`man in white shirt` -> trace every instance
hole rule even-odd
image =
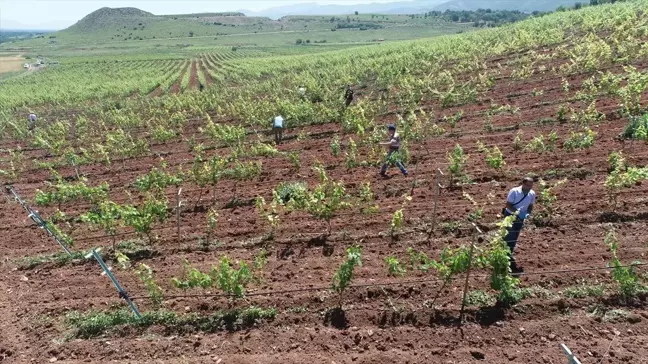
[[[388,133],[389,141],[379,144],[389,146],[389,150],[385,161],[381,168],[380,175],[387,178],[386,172],[388,167],[389,162],[393,159],[395,163],[403,174],[403,175],[407,176],[408,172],[405,168],[399,157],[398,152],[400,148],[400,144],[401,140],[400,137],[396,131],[396,127],[393,123],[388,126]]]
[[[32,112],[31,111],[28,117],[28,129],[29,131],[33,131],[35,127],[37,118],[37,116]]]
[[[299,94],[301,99],[304,100],[306,99],[306,88],[304,86],[300,86],[298,90]]]
[[[514,188],[509,191],[507,199],[506,206],[502,211],[504,216],[514,215],[517,211],[517,218],[509,229],[506,237],[504,238],[510,250],[510,257],[511,269],[514,274],[522,272],[522,269],[518,267],[515,258],[514,251],[525,220],[530,217],[531,212],[532,213],[536,197],[536,193],[532,189],[534,181],[532,177],[525,177],[522,182],[522,185]]]
[[[283,116],[279,115],[274,118],[273,123],[273,129],[275,138],[275,142],[276,144],[280,144],[282,140],[283,128],[284,121]]]

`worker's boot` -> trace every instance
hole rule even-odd
[[[513,276],[517,276],[524,272],[523,268],[519,267],[515,261],[511,261],[510,265],[511,271]]]

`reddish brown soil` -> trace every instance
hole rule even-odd
[[[209,85],[213,83],[213,79],[211,75],[208,70],[207,63],[206,65],[206,60],[203,58],[201,58],[200,62],[200,66],[202,69],[207,85]]]
[[[171,92],[169,93],[179,93],[181,89],[183,79],[188,67],[184,67],[184,68],[179,77],[176,81],[171,87],[169,91]]]
[[[197,89],[198,87],[198,80],[197,67],[197,63],[194,59],[191,64],[191,71],[188,88],[191,89]]]
[[[621,243],[621,261],[646,260],[644,185],[624,190],[613,214],[603,185],[607,172],[607,155],[614,150],[623,150],[631,166],[648,164],[648,146],[644,143],[623,143],[615,139],[627,122],[617,114],[619,100],[602,96],[597,105],[608,119],[593,129],[598,135],[593,149],[567,153],[561,146],[573,125],[537,122],[555,116],[558,109],[586,76],[569,77],[573,90],[566,96],[556,76],[538,73],[523,81],[503,77],[476,103],[442,110],[433,102],[420,105],[439,118],[462,110],[465,114],[452,137],[437,138],[409,147],[416,162],[409,165],[410,177],[405,178],[392,169],[392,179],[378,179],[377,167],[346,169],[343,156],[331,157],[330,135],[341,132],[337,123],[305,128],[312,138],[299,141],[294,137],[302,130],[288,129],[282,151],[300,151],[302,167],[295,171],[285,157],[263,158],[263,175],[256,180],[237,184],[227,180],[219,182],[216,204],[220,215],[216,238],[220,245],[207,251],[200,250],[197,241],[205,235],[207,210],[211,204],[211,186],[202,193],[196,185],[184,183],[182,198],[186,203],[181,216],[181,238],[175,235],[175,217],[155,228],[157,257],[140,260],[154,269],[157,280],[168,296],[184,294],[171,286],[170,278],[182,276],[182,257],[205,271],[223,255],[250,261],[262,246],[271,253],[262,284],[252,285],[249,293],[303,289],[311,291],[252,296],[235,306],[277,307],[276,320],[242,332],[168,336],[159,327],[93,339],[63,341],[67,331],[62,319],[68,311],[124,307],[111,284],[95,263],[59,266],[43,265],[31,270],[18,270],[20,257],[58,252],[56,244],[30,221],[18,203],[0,198],[0,249],[3,259],[0,268],[0,363],[56,362],[212,363],[222,359],[222,363],[476,363],[482,354],[485,363],[566,363],[558,343],[566,343],[584,363],[648,363],[648,314],[644,297],[632,306],[621,305],[611,294],[615,290],[608,270],[549,273],[554,271],[605,267],[611,256],[603,241],[607,221],[615,221]],[[520,240],[517,258],[530,275],[522,276],[522,287],[535,287],[537,294],[510,309],[468,307],[464,327],[457,327],[463,280],[447,285],[433,309],[428,305],[442,286],[433,273],[411,272],[404,278],[389,277],[384,258],[395,255],[403,264],[409,260],[404,251],[410,246],[437,258],[444,247],[470,243],[474,236],[466,217],[473,207],[461,196],[465,191],[482,203],[490,192],[495,198],[485,207],[483,226],[491,228],[508,190],[529,172],[555,183],[557,172],[570,178],[558,191],[557,214],[552,227],[526,226]],[[380,213],[365,216],[354,207],[333,219],[333,234],[324,242],[320,238],[326,224],[300,212],[285,215],[273,241],[261,241],[267,229],[252,206],[226,207],[235,194],[243,202],[260,194],[271,199],[271,189],[284,180],[305,180],[314,185],[317,179],[310,167],[317,159],[325,165],[331,178],[343,180],[350,193],[357,193],[360,182],[371,181]],[[99,164],[80,167],[92,184],[109,181],[114,201],[127,201],[124,188],[160,161],[156,153],[165,153],[169,167],[191,166],[192,157],[184,140],[154,145],[149,156],[114,162],[111,169]],[[337,296],[326,290],[348,247],[357,242],[363,247],[363,267],[355,271],[354,284],[390,284],[349,289],[343,298],[347,322],[341,329],[324,321],[326,310],[338,304]],[[467,171],[474,183],[440,191],[434,235],[428,245],[425,225],[432,221],[436,168],[447,171],[446,153],[458,142],[469,156]],[[230,306],[224,298],[168,297],[165,308],[179,312],[210,312]],[[555,153],[539,154],[515,150],[512,143],[516,131],[521,131],[524,144],[540,133],[547,135],[553,129],[561,136]],[[559,292],[584,280],[588,284],[610,284],[610,291],[604,298],[564,299]],[[65,229],[75,238],[77,251],[110,244],[109,239],[79,223]],[[399,196],[409,191],[416,180],[413,199],[405,209],[405,226],[395,242],[386,233],[393,212],[402,206]],[[40,169],[26,172],[14,186],[30,202],[50,172]],[[487,168],[475,145],[478,140],[489,146],[498,145],[508,164],[504,173]],[[120,270],[110,261],[119,280],[133,297],[146,296],[145,288],[132,271]],[[493,132],[484,131],[483,122],[491,103],[520,107],[519,114],[493,116]],[[603,309],[621,309],[630,312],[630,317],[606,321],[588,313],[598,306]],[[476,271],[469,288],[488,290],[487,272]],[[88,204],[69,204],[61,209],[72,216],[87,211]],[[186,124],[183,137],[198,136],[199,119]],[[463,226],[454,232],[444,231],[444,223],[459,221]],[[152,310],[148,300],[135,299],[142,311]],[[41,150],[26,151],[30,158],[46,158]],[[130,230],[121,230],[120,241],[136,237]],[[54,208],[38,208],[46,219],[54,213]],[[393,113],[378,120],[382,124],[395,119]],[[533,88],[544,91],[543,96],[531,96]],[[61,169],[62,176],[72,176],[72,169]],[[166,191],[173,205],[175,189]],[[3,141],[3,149],[16,141]],[[228,153],[225,148],[210,153]]]
[[[148,96],[151,97],[156,97],[160,96],[164,94],[164,89],[161,89],[163,88],[159,86],[153,90]]]

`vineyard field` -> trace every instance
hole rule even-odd
[[[114,55],[104,63],[93,56],[0,83],[0,178],[6,198],[0,199],[0,363],[46,362],[213,363],[567,363],[559,344],[565,343],[583,363],[645,363],[648,357],[648,248],[646,240],[648,156],[648,1],[636,0],[554,13],[497,28],[421,39],[307,52],[268,47],[202,46],[181,57],[144,59]],[[520,236],[516,257],[525,272],[515,277],[502,267],[501,211],[509,191],[526,176],[534,177],[538,201]],[[392,165],[386,178],[379,176],[387,124],[395,124],[403,140],[400,154],[410,173],[405,177]],[[96,248],[144,317],[137,319],[89,252]],[[38,226],[11,195],[11,189],[37,211],[74,254],[68,257],[46,231]],[[283,141],[276,145],[271,127],[274,115],[285,117]],[[26,112],[34,109],[40,117],[35,132],[27,131]],[[355,100],[345,109],[343,95],[348,84],[355,90]],[[311,17],[294,17],[282,21],[308,21]]]

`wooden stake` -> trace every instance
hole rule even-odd
[[[177,225],[177,234],[178,244],[181,240],[180,230],[181,224],[181,208],[182,202],[180,198],[181,196],[182,188],[179,188],[177,195],[176,211]]]
[[[434,189],[434,201],[433,210],[432,223],[428,235],[427,242],[429,246],[430,240],[434,232],[435,226],[436,228],[437,212],[438,200],[440,192],[440,177],[442,173],[437,167],[436,173]]]
[[[471,271],[472,266],[472,262],[475,245],[477,242],[477,229],[475,229],[474,236],[474,240],[471,244],[469,255],[469,259],[467,271],[465,281],[463,293],[462,304],[460,314],[459,325],[462,326],[463,322],[464,312],[467,294],[469,286],[469,279]]]

